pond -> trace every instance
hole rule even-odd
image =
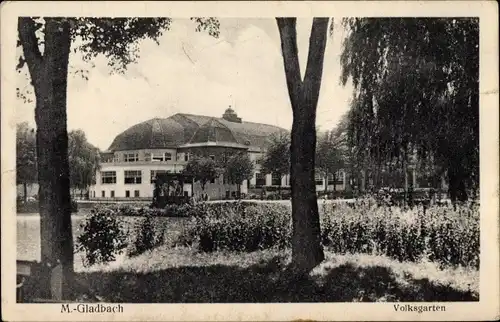
[[[17,214],[17,260],[40,261],[41,257],[40,250],[40,217],[38,213],[28,213],[24,214]],[[166,225],[168,238],[176,234],[180,232],[186,221],[186,218],[167,218],[156,218],[161,225]],[[88,213],[90,212],[90,209],[81,209],[78,213],[72,216],[72,223],[73,237],[76,244],[76,238],[81,234],[81,230],[80,226]],[[127,226],[132,226],[131,224],[139,219],[139,217],[132,217],[122,217]],[[81,261],[81,256],[75,253],[75,266]]]

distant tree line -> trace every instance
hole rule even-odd
[[[70,175],[70,185],[75,195],[77,189],[82,192],[88,189],[90,185],[95,184],[95,176],[96,172],[99,167],[99,149],[88,142],[84,132],[81,130],[75,130],[68,133],[68,156]],[[28,123],[24,122],[17,125],[16,134],[16,183],[23,186],[23,198],[25,202],[27,198],[27,187],[32,184],[37,183],[37,162],[35,129],[30,127]]]

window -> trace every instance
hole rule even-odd
[[[130,197],[130,192],[131,191],[127,190],[125,192],[125,197],[128,198]]]
[[[116,184],[116,171],[102,171],[101,174],[101,183],[104,184]]]
[[[140,195],[140,194],[139,190],[135,190],[134,193],[134,197],[139,197]]]
[[[154,183],[157,175],[160,174],[170,173],[170,171],[168,170],[151,170],[151,172],[150,183]]]
[[[164,155],[162,154],[152,154],[152,156],[151,160],[154,161],[164,161]]]
[[[145,153],[144,161],[149,162],[151,161],[152,157],[152,153]]]
[[[111,192],[110,190],[111,198],[113,198],[115,197],[115,192],[113,189]]]
[[[256,173],[256,187],[260,187],[265,186],[266,182],[265,175],[261,173]]]
[[[272,185],[275,186],[281,186],[281,179],[282,179],[280,175],[276,173],[273,173],[272,176]]]
[[[211,180],[209,182],[212,184],[216,183],[215,182],[215,178],[211,178]]]
[[[321,175],[317,174],[315,174],[315,184],[318,185],[323,185],[323,177]]]
[[[185,153],[184,156],[184,161],[187,161],[185,162],[189,161],[190,157],[189,153]]]
[[[127,171],[126,169],[125,174],[125,184],[141,184],[142,182],[142,173],[139,169],[138,171],[134,170],[131,170]]]
[[[336,184],[343,184],[344,182],[344,172],[342,170],[338,170],[340,171],[337,171],[336,176]]]
[[[105,195],[105,191],[103,191],[105,190],[101,191],[101,197],[103,197],[104,199]]]
[[[327,178],[328,180],[328,185],[335,185],[335,182],[333,174],[328,174]]]
[[[135,162],[139,161],[138,154],[139,153],[125,153],[124,156],[124,162]]]
[[[209,158],[213,160],[215,160],[215,155],[209,155]]]
[[[164,152],[166,153],[153,154],[155,153],[152,154],[151,161],[158,162],[168,161],[172,160],[172,153],[168,152]]]

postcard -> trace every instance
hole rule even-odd
[[[490,1],[91,1],[10,1],[1,5],[2,316],[8,321],[285,321],[297,320],[397,321],[495,320],[500,317],[499,248],[498,3]]]

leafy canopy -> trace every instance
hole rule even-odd
[[[318,140],[316,150],[316,157],[315,166],[322,174],[326,175],[330,174],[334,174],[338,171],[344,167],[345,151],[343,150],[341,145],[342,141],[335,135],[339,132],[331,131],[327,131],[318,135]]]
[[[240,153],[233,156],[227,161],[226,168],[226,174],[228,178],[229,182],[237,184],[242,184],[244,180],[249,180],[253,177],[254,167],[254,163],[250,159],[247,153]]]
[[[270,137],[270,143],[268,148],[266,152],[260,161],[261,168],[261,172],[266,174],[275,173],[282,176],[288,174],[290,171],[290,143],[291,145],[290,135],[287,133],[280,133]]]
[[[420,159],[431,160],[447,171],[451,190],[458,189],[457,182],[461,182],[469,188],[478,183],[479,137],[479,25],[477,18],[356,18],[343,20],[343,24],[349,33],[344,42],[341,58],[342,75],[341,79],[344,85],[351,78],[355,89],[349,117],[349,140],[358,157],[376,163],[394,160],[405,160],[415,153]]]
[[[54,20],[60,23],[66,23],[70,25],[71,46],[74,53],[81,53],[84,61],[89,62],[98,55],[103,55],[107,58],[108,64],[111,68],[111,72],[117,72],[122,73],[126,71],[128,65],[137,61],[140,56],[140,42],[145,39],[150,39],[158,43],[164,32],[170,29],[172,19],[167,17],[149,18],[128,18],[124,17],[112,18],[72,17],[66,18],[20,17],[19,32],[23,34],[18,38],[17,46],[29,51],[32,55],[41,59],[30,62],[34,64],[43,64],[45,39],[45,28],[47,20]],[[206,31],[211,37],[219,38],[219,22],[216,18],[193,17],[191,19],[195,25],[197,31]],[[31,103],[31,89],[17,87],[17,97]],[[16,68],[20,74],[27,61],[23,51],[21,51]],[[72,68],[72,73],[87,79],[87,70]],[[33,75],[26,75],[32,83]],[[30,47],[30,42],[35,43]]]
[[[70,183],[73,188],[85,189],[95,182],[95,176],[96,172],[99,168],[99,149],[88,142],[85,133],[81,130],[70,131],[68,135],[68,154],[70,173]]]
[[[183,173],[193,176],[195,181],[200,183],[204,191],[206,183],[216,179],[220,175],[220,170],[216,162],[212,158],[193,156],[188,162],[186,166],[183,171]]]

